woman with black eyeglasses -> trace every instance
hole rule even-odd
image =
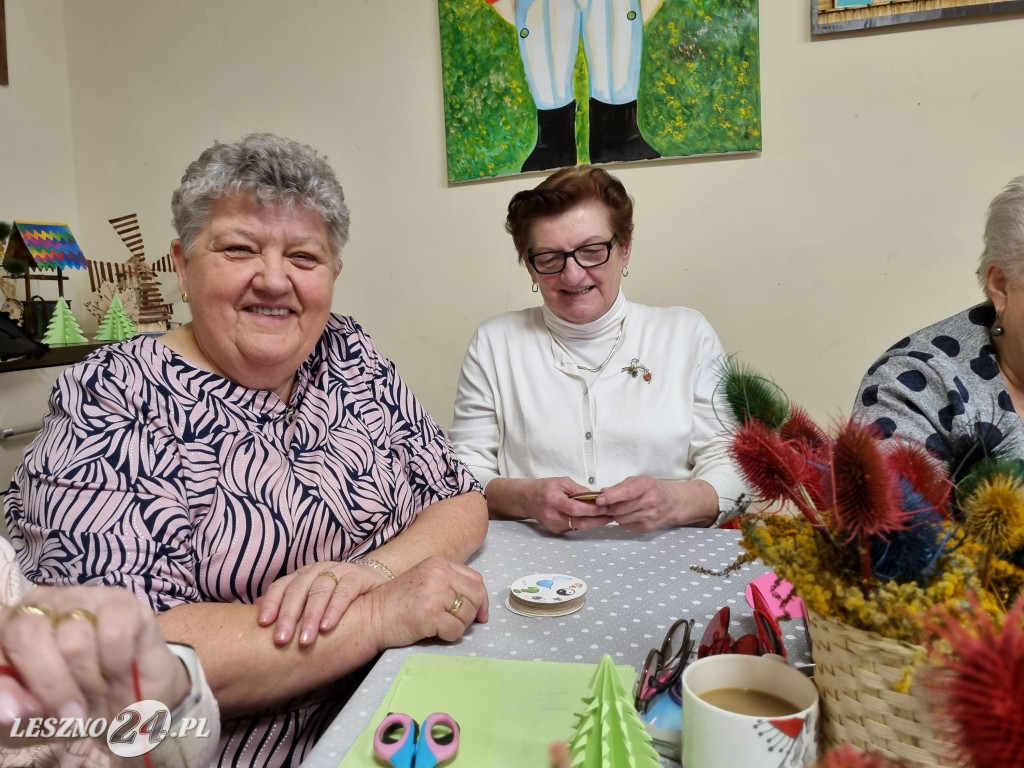
[[[638,532],[673,526],[708,526],[735,505],[745,489],[725,449],[723,410],[713,402],[723,349],[713,329],[700,313],[683,307],[655,308],[629,302],[620,289],[631,259],[633,202],[618,179],[598,167],[574,167],[557,171],[534,189],[517,193],[509,203],[506,227],[544,305],[491,318],[478,328],[468,348],[460,378],[451,433],[457,451],[484,487],[491,517],[535,519],[555,534],[601,526],[613,521]]]

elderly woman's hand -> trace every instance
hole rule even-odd
[[[387,582],[386,576],[372,569],[343,562],[326,561],[312,563],[276,580],[259,600],[258,622],[262,626],[268,626],[275,623],[274,642],[281,647],[290,643],[301,616],[301,626],[298,643],[301,648],[312,645],[320,632],[327,632],[335,628],[352,602],[361,595]]]
[[[621,526],[633,531],[646,532],[665,527],[682,526],[708,526],[714,521],[718,513],[719,503],[718,495],[713,486],[702,480],[670,482],[644,475],[629,477],[615,485],[603,489],[596,502],[597,508],[617,521]]]
[[[16,717],[103,717],[109,719],[138,700],[156,699],[172,710],[187,696],[190,689],[189,675],[179,658],[169,650],[150,608],[130,592],[118,587],[40,587],[28,593],[20,604],[7,608],[0,617],[0,725],[0,739],[10,746],[25,746],[24,739],[9,739],[10,725]]]
[[[523,481],[525,490],[522,509],[530,517],[538,521],[553,533],[561,534],[573,529],[580,530],[602,526],[611,522],[612,518],[593,504],[569,498],[574,494],[590,491],[566,476]]]
[[[373,631],[377,632],[378,647],[382,649],[407,646],[422,639],[435,637],[450,642],[457,640],[474,621],[487,622],[489,609],[488,594],[481,575],[469,567],[456,564],[439,557],[429,557],[367,595],[365,599],[372,601],[370,615],[374,617]]]

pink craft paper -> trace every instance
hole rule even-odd
[[[796,617],[807,618],[803,602],[799,597],[792,597],[784,607],[780,604],[792,591],[792,586],[787,580],[781,580],[774,572],[770,572],[753,579],[746,589],[746,598],[749,605],[753,608],[752,588],[756,586],[768,605],[776,619],[780,619]]]

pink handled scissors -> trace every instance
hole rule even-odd
[[[439,712],[428,715],[421,725],[406,713],[389,713],[379,725],[374,735],[374,752],[379,758],[395,768],[433,768],[441,763],[454,757],[458,750],[460,735],[459,725],[449,714]]]

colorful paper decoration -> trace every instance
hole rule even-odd
[[[85,269],[87,265],[86,258],[66,223],[16,222],[5,253],[4,268],[14,274],[20,274],[15,263],[21,262],[28,269],[35,268],[40,270],[77,269]]]
[[[87,339],[83,334],[67,303],[64,298],[60,297],[57,302],[42,339],[43,343],[52,346],[59,345],[82,344],[87,343]]]
[[[605,653],[591,682],[591,696],[584,698],[585,710],[577,715],[576,733],[570,744],[571,764],[574,768],[618,768],[625,765],[634,768],[660,768],[661,764],[657,753],[651,743],[651,738],[634,707],[633,697],[616,673],[614,661]]]
[[[130,318],[127,314],[119,297],[114,296],[109,308],[99,327],[95,340],[107,342],[124,341],[137,335],[138,331]]]

